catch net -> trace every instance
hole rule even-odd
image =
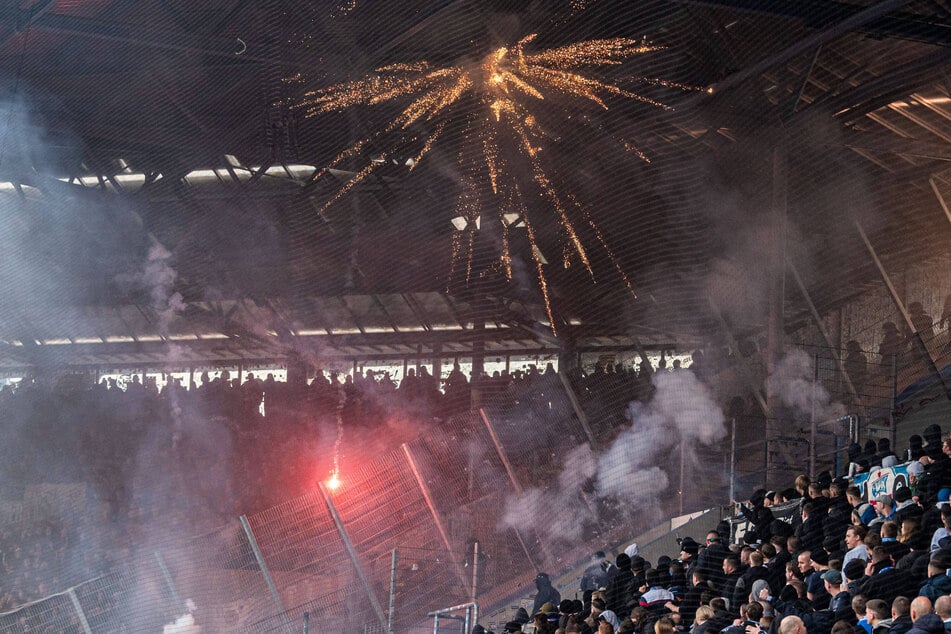
[[[519,606],[531,610],[537,574],[548,572],[568,598],[579,598],[578,576],[594,550],[620,551],[639,535],[659,538],[702,509],[719,509],[763,486],[786,490],[797,474],[839,476],[874,464],[883,444],[904,456],[948,400],[951,310],[948,46],[951,17],[940,1],[805,3],[655,0],[316,2],[25,1],[0,16],[0,290],[0,632],[268,632],[349,630],[388,634],[503,625]]]

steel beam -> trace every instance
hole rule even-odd
[[[369,581],[355,548],[351,540],[340,515],[329,493],[322,482],[318,482],[318,487],[335,527],[367,596],[376,615],[382,627],[387,628],[389,624]]]
[[[572,386],[571,386],[566,372],[558,372],[557,375],[561,382],[574,412],[587,438],[592,451],[598,450],[598,443],[591,427],[588,419],[579,402]]]
[[[817,25],[838,22],[854,17],[862,11],[862,6],[840,2],[831,2],[816,0],[673,0],[679,4],[717,9],[729,9],[744,13],[801,20],[805,21],[808,25]],[[927,16],[908,13],[899,13],[895,15],[882,15],[858,24],[853,30],[877,37],[891,37],[947,46],[951,43],[951,24],[937,23],[927,20]]]
[[[838,349],[833,343],[823,324],[822,319],[797,269],[791,260],[787,256],[786,264],[792,275],[803,298],[806,302],[814,322],[819,332],[830,351],[839,370],[846,382],[848,388],[856,403],[861,404],[862,400],[855,387],[845,367]]]
[[[948,220],[951,221],[951,208],[949,208],[949,204],[941,192],[937,184],[936,178],[933,176],[929,178],[929,184]]]
[[[887,15],[910,3],[912,0],[883,0],[873,6],[851,13],[847,16],[841,16],[841,19],[830,27],[798,41],[784,49],[752,65],[729,76],[712,86],[714,95],[730,89],[802,54],[809,52],[822,45],[833,41],[845,34],[854,31]],[[684,3],[695,4],[690,0],[677,0]],[[698,93],[698,98],[702,97],[704,93]],[[678,108],[684,109],[681,103]]]
[[[251,547],[255,559],[264,578],[272,599],[275,605],[278,610],[285,627],[287,627],[287,615],[275,585],[252,530],[246,515],[241,515],[240,520],[247,539]]]
[[[463,589],[467,585],[465,576],[454,552],[440,514],[436,508],[431,492],[420,472],[414,457],[407,443],[402,443],[401,448],[422,496],[429,511],[442,541],[447,551],[448,556],[454,567],[458,579]]]

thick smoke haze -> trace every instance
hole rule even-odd
[[[630,403],[628,414],[631,424],[603,452],[595,453],[586,445],[578,446],[566,454],[561,461],[561,472],[550,487],[531,489],[507,501],[501,525],[505,528],[519,528],[525,525],[526,518],[546,517],[546,522],[534,525],[549,543],[577,542],[584,534],[585,526],[570,509],[588,508],[592,522],[610,519],[598,517],[597,509],[608,503],[622,519],[658,519],[662,508],[661,502],[670,497],[669,487],[672,475],[667,472],[672,464],[679,468],[681,448],[687,474],[697,462],[696,452],[699,448],[711,446],[726,436],[724,415],[709,389],[690,371],[659,372],[652,378],[656,391],[648,404]],[[564,513],[552,513],[552,509],[565,509]]]

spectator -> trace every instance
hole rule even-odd
[[[560,593],[553,586],[550,578],[547,573],[541,572],[535,576],[535,584],[537,591],[533,602],[532,613],[533,616],[542,611],[554,611],[552,610],[542,610],[542,606],[550,604],[552,607],[560,603],[561,599]]]
[[[939,634],[945,631],[944,624],[940,616],[935,613],[931,601],[925,597],[918,597],[911,601],[910,611],[911,619],[914,625],[909,631],[912,634]]]

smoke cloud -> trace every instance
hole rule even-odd
[[[653,381],[656,391],[649,404],[630,403],[628,413],[632,424],[616,438],[607,450],[596,454],[586,445],[576,447],[563,457],[561,473],[551,487],[530,489],[507,502],[501,523],[504,528],[518,528],[525,525],[526,518],[547,517],[540,527],[549,543],[573,542],[583,537],[585,528],[576,511],[588,507],[592,521],[601,522],[604,507],[615,509],[620,519],[660,517],[662,499],[669,498],[670,475],[664,470],[667,464],[680,464],[679,451],[682,447],[686,469],[697,463],[696,449],[714,444],[726,436],[725,418],[709,389],[689,370],[654,374]],[[565,509],[553,514],[552,509]],[[678,450],[676,460],[671,454]]]
[[[778,395],[784,405],[790,408],[797,417],[811,418],[814,412],[817,421],[829,421],[843,416],[846,412],[845,405],[833,401],[831,395],[820,382],[814,381],[814,359],[802,350],[793,350],[783,358],[769,379],[769,386],[773,393]]]

